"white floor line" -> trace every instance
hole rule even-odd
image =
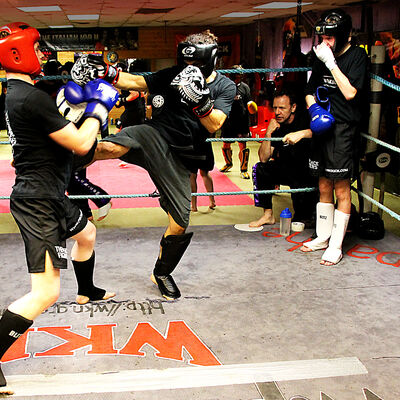
[[[161,370],[152,369],[142,370],[132,370],[98,373],[83,373],[48,375],[15,375],[7,376],[8,382],[15,392],[14,397],[29,396],[64,395],[72,394],[140,391],[204,387],[263,382],[324,378],[329,377],[365,374],[369,373],[362,363],[355,357],[344,358],[305,360],[229,365],[206,367],[191,367],[173,368]]]

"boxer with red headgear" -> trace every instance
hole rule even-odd
[[[34,77],[39,75],[41,71],[41,64],[38,58],[37,52],[35,45],[39,42],[40,36],[39,32],[34,28],[22,22],[15,22],[0,28],[0,62],[3,68],[8,72],[24,73]]]
[[[12,147],[16,178],[10,198],[10,209],[24,239],[26,259],[31,277],[31,291],[8,306],[0,320],[0,359],[11,346],[32,324],[33,320],[57,300],[60,290],[60,270],[67,267],[66,239],[72,237],[75,241],[71,253],[78,284],[77,302],[83,304],[91,300],[103,300],[115,295],[93,285],[95,226],[83,218],[82,211],[65,196],[66,185],[70,178],[73,153],[84,155],[92,150],[102,121],[118,97],[114,88],[106,82],[92,82],[90,88],[81,88],[82,99],[88,104],[83,112],[84,122],[79,129],[61,115],[51,97],[45,92],[35,87],[33,79],[39,74],[45,57],[39,47],[39,32],[25,23],[19,22],[0,27],[0,63],[6,71],[7,83],[7,94],[5,104],[7,130]],[[0,368],[0,394],[13,394],[8,386]],[[96,90],[102,85],[109,85],[108,90]]]

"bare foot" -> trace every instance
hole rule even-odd
[[[305,245],[303,245],[300,249],[300,251],[305,252],[311,252],[314,251]]]
[[[90,300],[90,298],[86,296],[81,295],[77,295],[76,298],[76,302],[81,305],[83,305],[89,302]],[[117,293],[110,292],[106,292],[102,299],[100,300],[107,300],[115,296],[116,294]]]
[[[110,202],[106,204],[98,209],[98,217],[97,221],[102,221],[108,214],[112,206],[112,202],[110,200]]]
[[[14,391],[7,385],[3,386],[0,386],[0,397],[3,398],[3,395],[13,395],[14,393]]]
[[[209,207],[209,209],[214,210],[216,208],[216,204],[214,200],[213,202],[210,202]]]
[[[0,397],[3,398],[2,394],[3,395],[10,395],[14,394],[14,392],[7,384],[7,383],[0,366]]]
[[[340,253],[336,258],[335,261],[331,261],[325,260],[322,258],[320,262],[321,265],[328,266],[332,266],[337,264],[342,260],[343,256],[341,252]],[[325,256],[325,253],[324,256],[328,258],[328,256]],[[332,257],[331,259],[333,259]]]
[[[263,216],[259,220],[250,222],[249,225],[249,227],[260,227],[264,225],[272,225],[276,222],[274,217],[267,218]]]
[[[191,212],[197,212],[198,211],[197,207],[193,207],[192,205],[191,210]]]

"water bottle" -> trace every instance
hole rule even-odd
[[[290,230],[291,224],[292,214],[288,208],[286,208],[281,212],[280,217],[280,234],[283,236],[287,236],[290,234]]]

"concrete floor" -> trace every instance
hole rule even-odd
[[[398,400],[400,396],[400,341],[399,252],[399,238],[388,232],[382,241],[364,241],[354,236],[346,236],[344,245],[345,257],[336,267],[319,266],[320,252],[304,254],[298,250],[299,244],[310,236],[311,230],[284,239],[276,233],[278,226],[265,227],[263,232],[241,232],[228,225],[191,227],[195,237],[174,274],[183,296],[173,303],[162,300],[157,288],[149,279],[158,251],[159,240],[165,228],[99,229],[96,250],[97,260],[96,283],[118,293],[112,301],[80,306],[73,303],[76,287],[72,267],[62,273],[62,292],[59,302],[36,320],[32,332],[19,340],[19,344],[6,354],[11,361],[4,363],[2,368],[19,399],[47,399],[224,400],[302,400],[345,400],[372,399]],[[18,234],[0,235],[2,254],[0,310],[27,291],[29,286],[22,241]],[[10,282],[10,270],[15,278]]]
[[[35,321],[32,332],[22,337],[7,355],[9,361],[3,364],[3,370],[16,393],[14,397],[24,399],[96,400],[101,399],[170,400],[260,400],[398,400],[400,396],[398,380],[400,369],[399,284],[399,250],[400,224],[384,213],[386,236],[382,241],[364,241],[354,236],[346,236],[344,249],[347,253],[339,265],[331,268],[319,266],[320,253],[305,254],[298,252],[299,243],[310,236],[310,230],[285,239],[276,234],[278,227],[265,227],[263,232],[239,232],[232,227],[236,223],[246,223],[259,217],[261,211],[252,206],[219,206],[211,212],[204,206],[191,216],[191,230],[195,232],[192,243],[174,275],[182,293],[182,299],[172,303],[165,302],[149,279],[158,251],[159,241],[167,223],[166,215],[159,208],[113,209],[105,220],[98,224],[96,284],[118,292],[112,301],[79,306],[74,302],[76,286],[72,268],[62,272],[62,292],[58,303]],[[29,277],[26,271],[23,244],[10,214],[0,214],[1,281],[0,310],[29,290]],[[251,181],[240,179],[237,159],[228,176],[242,190],[252,190]],[[291,206],[289,194],[274,196],[274,209],[276,217],[283,208]],[[385,205],[399,213],[398,197],[386,195]],[[213,143],[217,168],[223,165],[219,143]],[[257,161],[257,143],[250,143],[250,166]],[[9,146],[0,146],[0,159],[10,159]],[[10,283],[10,271],[16,279]]]

